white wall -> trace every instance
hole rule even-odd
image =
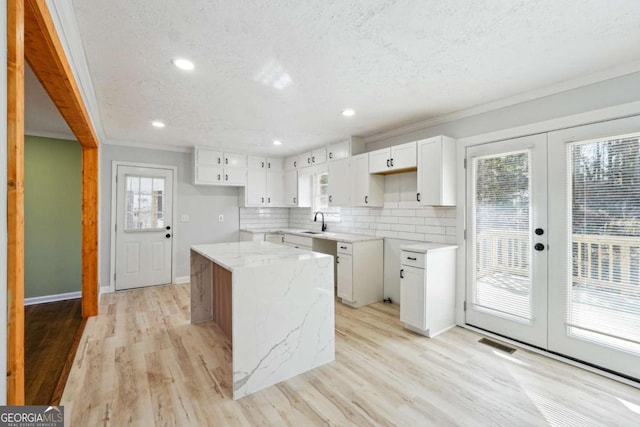
[[[111,219],[112,161],[119,161],[174,166],[178,167],[177,190],[174,194],[178,216],[174,221],[174,243],[176,247],[176,277],[188,277],[190,273],[189,247],[194,244],[237,241],[239,226],[238,187],[210,186],[193,186],[192,154],[177,152],[136,148],[104,144],[102,148],[100,165],[100,287],[109,286],[111,243],[110,229]],[[190,218],[189,222],[180,222],[180,216],[187,213]],[[218,214],[224,214],[224,222],[218,222]]]
[[[7,110],[7,80],[6,65],[0,68],[0,230],[5,231],[0,234],[0,295],[4,296],[0,305],[0,366],[4,366],[5,374],[2,378],[6,379],[7,355],[7,281],[7,211],[6,207],[7,191]],[[0,63],[7,64],[7,31],[6,14],[7,6],[6,1],[0,1],[0,7],[3,12],[0,15]],[[6,405],[6,380],[1,380],[0,385],[0,405]]]

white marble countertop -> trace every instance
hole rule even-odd
[[[279,244],[261,241],[245,241],[239,242],[193,245],[191,249],[226,269],[230,271],[241,269],[258,267],[295,261],[325,258],[333,258],[330,255],[299,249]]]
[[[336,241],[351,243],[363,241],[382,240],[384,237],[346,233],[322,232],[312,230],[285,228],[274,229],[272,228],[251,228],[247,229],[239,229],[242,231],[252,233],[271,233],[292,234],[300,236]],[[305,231],[313,231],[313,233],[305,233]]]
[[[457,245],[448,244],[430,243],[420,243],[416,244],[405,245],[401,246],[401,250],[404,250],[412,252],[421,253],[425,253],[428,251],[446,249],[454,249],[458,247]]]

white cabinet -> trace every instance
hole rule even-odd
[[[329,161],[333,161],[345,158],[347,158],[351,155],[350,148],[350,140],[346,140],[336,143],[332,144],[328,146],[328,154],[327,154]]]
[[[292,156],[285,158],[284,162],[285,164],[285,168],[287,171],[292,170],[294,170],[298,168],[298,163],[299,155],[294,155],[296,156]]]
[[[298,206],[298,173],[295,169],[293,170],[287,170],[284,174],[284,206]]]
[[[304,237],[296,235],[290,234],[285,234],[283,243],[288,246],[294,247],[299,249],[312,250],[313,240],[311,237]]]
[[[438,136],[417,142],[418,161],[417,176],[417,200],[421,205],[436,206],[455,206],[456,202],[455,179],[455,140],[445,136]]]
[[[403,246],[401,254],[400,287],[400,318],[407,328],[415,332],[429,337],[433,337],[455,326],[455,259],[457,246],[426,243]]]
[[[384,203],[384,177],[381,175],[373,175],[369,173],[369,153],[366,153],[351,157],[351,177],[350,202],[351,206],[378,207],[382,207]]]
[[[337,295],[343,303],[356,308],[383,300],[383,239],[354,242],[354,243],[338,241],[336,261],[337,267]]]
[[[283,163],[282,159],[272,158],[268,158],[257,156],[248,156],[248,166],[246,187],[241,190],[240,201],[243,206],[256,206],[260,207],[271,206],[283,206],[285,203]]]
[[[238,153],[228,153],[202,147],[195,147],[194,152],[194,185],[219,185],[242,186],[246,184],[247,155]]]
[[[316,165],[326,163],[327,159],[327,151],[326,147],[323,147],[312,150],[311,155],[311,165]]]
[[[329,162],[328,167],[328,204],[332,207],[338,207],[349,206],[350,200],[350,188],[349,184],[350,176],[350,160],[348,157]]]
[[[307,167],[312,165],[312,161],[311,160],[312,156],[312,152],[308,151],[310,152],[305,152],[298,155],[297,164],[297,168],[302,168]]]
[[[404,171],[415,170],[417,165],[417,160],[416,141],[395,146],[385,149],[377,150],[369,153],[369,173],[383,173],[381,174],[401,172]]]

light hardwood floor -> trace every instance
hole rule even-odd
[[[189,285],[171,285],[107,294],[102,297],[100,315],[88,321],[61,403],[65,408],[67,424],[72,426],[125,425],[227,426],[394,425],[400,426],[493,425],[517,426],[540,425],[613,425],[640,426],[640,390],[522,349],[510,355],[479,343],[480,334],[457,327],[431,340],[404,330],[398,318],[398,306],[379,303],[358,310],[336,303],[336,361],[237,401],[231,399],[229,342],[213,323],[190,325],[189,320]]]

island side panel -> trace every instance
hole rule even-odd
[[[233,374],[233,398],[237,399],[335,360],[335,347],[334,266],[333,257],[326,256],[251,268],[234,269],[232,290],[233,296],[233,350],[232,354]]]
[[[213,320],[213,308],[212,304],[213,292],[213,263],[207,258],[192,250],[190,258],[191,269],[190,273],[191,285],[191,323],[196,323]]]
[[[233,346],[232,333],[232,273],[215,263],[213,263],[213,320],[218,325],[225,335],[229,338]]]

